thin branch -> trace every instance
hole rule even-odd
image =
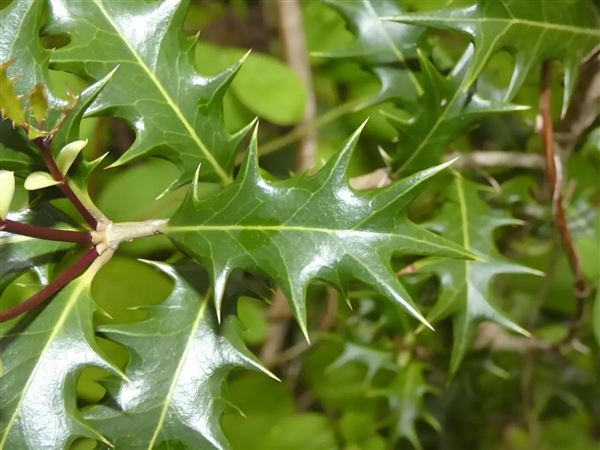
[[[553,212],[554,220],[567,256],[570,267],[575,279],[574,286],[574,292],[577,299],[576,310],[565,342],[571,342],[576,334],[583,316],[584,304],[585,300],[589,295],[589,290],[582,271],[579,256],[573,242],[569,231],[563,204],[563,197],[561,192],[560,173],[557,169],[557,158],[554,151],[554,137],[551,113],[551,62],[546,60],[542,66],[539,107],[542,124],[541,134],[545,156],[547,174],[553,201]]]
[[[459,159],[453,164],[453,168],[460,170],[465,170],[486,167],[502,167],[541,170],[545,168],[544,158],[540,155],[509,151],[476,151],[469,153],[461,153],[455,152],[447,155],[443,158],[448,161],[458,157]]]
[[[64,194],[78,211],[94,231],[97,226],[97,220],[90,212],[68,185],[64,177],[57,166],[50,149],[51,138],[45,137],[39,137],[33,141],[40,150],[42,158],[48,168],[50,173],[54,180],[59,182],[58,186]]]
[[[92,236],[89,232],[85,232],[53,229],[17,222],[8,219],[4,221],[0,220],[0,230],[9,233],[41,239],[45,240],[88,244],[92,243]]]
[[[306,134],[318,129],[339,118],[347,114],[359,111],[361,106],[369,99],[365,97],[342,104],[337,107],[330,110],[309,123],[299,125],[286,135],[276,138],[260,146],[259,155],[261,157],[265,156],[281,149],[291,144],[300,139]],[[241,153],[236,157],[236,165],[240,165],[243,160],[245,154]]]
[[[87,252],[83,257],[44,288],[22,303],[6,310],[0,312],[0,323],[5,322],[14,318],[31,310],[48,299],[68,283],[83,273],[87,268],[99,255],[95,247]]]

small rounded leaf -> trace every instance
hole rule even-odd
[[[5,170],[0,170],[0,219],[5,220],[8,214],[11,203],[14,195],[15,189],[15,185],[14,172]]]
[[[88,141],[87,139],[85,140],[80,140],[72,142],[63,147],[60,151],[56,159],[56,163],[59,170],[64,177],[74,161],[83,148],[87,145]]]
[[[30,190],[35,190],[40,189],[59,184],[60,182],[53,179],[49,173],[43,172],[34,172],[29,175],[25,181],[24,185],[25,189]]]

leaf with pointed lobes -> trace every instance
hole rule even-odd
[[[228,275],[235,269],[263,272],[277,282],[286,296],[303,333],[307,336],[306,292],[310,283],[317,279],[324,280],[339,289],[351,280],[356,280],[374,288],[377,292],[391,299],[423,323],[427,324],[389,264],[394,254],[435,255],[456,258],[472,258],[473,254],[460,246],[425,230],[407,219],[405,208],[434,175],[446,168],[448,163],[428,169],[381,189],[356,191],[350,187],[346,171],[361,131],[362,126],[327,163],[314,175],[305,172],[283,181],[267,181],[261,176],[258,163],[256,129],[239,173],[232,184],[212,197],[196,200],[193,186],[184,202],[165,227],[165,232],[180,249],[207,268],[213,277],[215,302],[219,312]]]
[[[414,263],[418,271],[435,273],[441,280],[441,291],[437,302],[426,317],[434,323],[448,316],[453,315],[454,343],[451,358],[451,373],[455,374],[466,353],[478,324],[483,321],[492,321],[514,332],[529,336],[529,333],[500,312],[494,304],[492,292],[494,278],[501,274],[530,274],[540,276],[544,273],[511,262],[501,255],[495,246],[493,234],[496,229],[503,226],[518,225],[519,221],[505,214],[492,213],[489,207],[479,196],[482,186],[464,179],[458,173],[454,173],[454,179],[448,190],[449,201],[445,203],[439,216],[427,225],[454,243],[464,246],[484,261],[474,261],[450,262],[434,257],[423,259]]]
[[[161,305],[143,307],[151,316],[143,322],[101,326],[98,331],[108,338],[126,347],[130,353],[130,359],[125,371],[126,381],[115,378],[106,383],[108,391],[107,402],[86,411],[86,417],[117,449],[166,448],[214,449],[223,449],[228,447],[219,425],[220,416],[227,404],[223,399],[221,389],[229,371],[237,367],[259,370],[274,378],[247,349],[240,338],[235,316],[228,316],[220,326],[211,305],[209,283],[207,273],[197,265],[176,267],[160,263],[147,262],[172,279],[175,284],[170,295]]]
[[[562,116],[566,113],[573,91],[582,59],[596,47],[600,41],[600,20],[598,12],[592,1],[550,0],[528,1],[519,1],[479,0],[476,4],[468,7],[409,14],[399,14],[385,19],[407,24],[426,26],[441,29],[459,31],[472,37],[476,50],[466,78],[465,89],[473,84],[491,57],[500,50],[506,50],[514,57],[515,65],[510,84],[505,96],[505,101],[512,99],[533,68],[544,60],[553,59],[563,62],[564,68],[564,95],[562,109]]]
[[[91,296],[90,288],[93,277],[99,266],[92,264],[88,271],[62,289],[44,308],[0,325],[3,373],[0,388],[0,448],[29,450],[70,448],[71,444],[80,436],[107,442],[104,437],[83,420],[77,406],[76,382],[80,374],[85,368],[94,367],[106,370],[118,376],[123,376],[119,369],[106,359],[96,339],[93,323],[93,315],[97,307]]]
[[[13,85],[14,81],[7,76],[7,68],[13,63],[11,61],[0,64],[0,111],[3,119],[7,118],[11,120],[16,126],[20,126],[26,123],[24,111],[16,94]]]
[[[86,116],[108,116],[121,118],[131,126],[136,136],[134,143],[113,166],[125,164],[145,156],[156,156],[167,159],[176,165],[182,175],[170,186],[171,191],[190,181],[198,164],[202,163],[202,179],[226,185],[231,182],[238,145],[245,136],[246,128],[231,136],[225,129],[223,110],[223,97],[244,59],[213,77],[199,76],[191,62],[194,55],[197,36],[185,37],[183,30],[189,0],[171,0],[151,2],[137,1],[109,1],[75,2],[67,0],[54,0],[48,3],[48,22],[44,29],[51,34],[69,35],[70,43],[52,52],[50,63],[53,68],[70,72],[87,79],[98,80],[105,76],[107,68],[120,66],[112,82],[107,85],[86,112]],[[80,63],[93,58],[93,64]]]

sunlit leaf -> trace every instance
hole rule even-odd
[[[212,197],[196,200],[194,184],[183,204],[168,223],[165,232],[179,248],[208,267],[213,279],[216,303],[219,310],[228,275],[236,268],[262,271],[278,283],[287,297],[303,332],[307,334],[305,297],[308,284],[317,278],[329,282],[344,292],[349,280],[358,280],[372,287],[379,293],[394,300],[416,318],[424,320],[390,266],[391,256],[398,253],[427,254],[463,258],[471,255],[459,246],[424,230],[408,220],[403,210],[432,176],[444,169],[448,164],[429,169],[379,190],[355,191],[349,187],[346,171],[351,155],[359,136],[360,129],[345,144],[342,150],[313,176],[303,173],[286,181],[270,182],[260,176],[257,155],[256,132],[239,174],[231,186]]]

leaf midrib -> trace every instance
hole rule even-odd
[[[197,331],[203,322],[208,303],[209,303],[210,293],[207,293],[195,319],[183,352],[180,360],[174,375],[168,392],[163,402],[163,406],[153,435],[148,446],[148,450],[152,450],[162,428],[171,403],[174,392],[177,387],[181,373],[187,361],[187,358],[194,341]]]
[[[533,21],[529,20],[512,18],[508,19],[498,18],[461,18],[445,17],[442,19],[438,18],[434,18],[435,21],[454,22],[478,23],[493,22],[506,23],[507,28],[515,24],[539,28],[548,29],[577,34],[581,34],[593,36],[600,36],[600,30],[584,27],[578,27],[547,22]],[[399,15],[401,16],[382,17],[383,20],[391,20],[410,23],[419,22],[432,22],[431,17],[427,16],[422,17],[409,15]]]
[[[93,0],[105,18],[110,24],[126,46],[139,65],[157,88],[169,106],[184,126],[189,135],[196,144],[215,171],[221,180],[225,185],[231,183],[231,179],[219,164],[202,141],[177,105],[170,96],[161,83],[132,46],[128,40],[121,34],[118,28],[104,7],[101,0]]]
[[[52,331],[47,340],[46,344],[39,354],[40,355],[26,383],[21,392],[21,395],[13,413],[6,427],[3,431],[3,436],[0,442],[0,449],[3,449],[12,428],[16,421],[26,394],[36,374],[39,369],[39,365],[42,360],[43,356],[54,341],[59,332],[63,329],[64,324],[74,307],[77,303],[80,295],[86,287],[93,276],[94,272],[89,275],[85,272],[78,280],[76,286],[73,291],[58,319],[54,324]]]

